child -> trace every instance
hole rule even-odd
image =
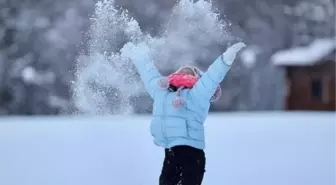
[[[168,76],[168,78],[161,75],[151,60],[149,55],[150,51],[149,47],[143,43],[137,44],[127,43],[122,50],[123,55],[132,60],[138,71],[147,91],[154,101],[153,106],[153,117],[151,122],[150,129],[155,144],[165,149],[165,157],[161,174],[159,180],[159,185],[201,185],[205,169],[205,157],[204,150],[205,146],[204,123],[208,114],[211,102],[220,96],[221,92],[219,85],[229,70],[237,52],[241,50],[246,45],[243,43],[237,43],[230,47],[219,57],[214,62],[205,73],[192,66],[188,66],[182,67],[174,73]]]

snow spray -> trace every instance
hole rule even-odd
[[[154,62],[159,69],[171,70],[185,64],[192,64],[207,57],[215,44],[222,44],[232,39],[227,30],[230,25],[227,21],[219,19],[219,15],[212,7],[212,3],[202,0],[195,2],[188,0],[182,0],[174,6],[169,17],[164,22],[160,34],[155,36],[151,36],[141,31],[140,27],[137,21],[129,16],[127,10],[117,9],[114,4],[114,0],[102,0],[96,3],[94,16],[91,19],[90,29],[88,35],[88,53],[80,55],[77,60],[76,79],[73,85],[74,95],[73,99],[76,107],[84,113],[96,115],[129,114],[133,112],[133,106],[131,102],[131,98],[146,93],[133,65],[128,59],[123,58],[120,50],[125,43],[130,42],[146,42],[151,48],[151,56]]]

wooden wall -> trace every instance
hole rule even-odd
[[[335,111],[335,61],[324,61],[314,66],[300,67],[287,67],[287,81],[288,83],[287,106],[286,105],[287,110],[304,110]]]

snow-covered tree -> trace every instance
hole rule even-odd
[[[75,0],[71,1],[28,1],[4,0],[0,2],[0,103],[0,112],[4,114],[55,114],[67,109],[69,106],[69,83],[72,78],[70,71],[73,67],[75,57],[77,53],[78,47],[82,41],[81,33],[87,25],[88,14],[93,4],[92,0],[80,1]]]

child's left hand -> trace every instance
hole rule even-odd
[[[236,57],[237,53],[246,46],[243,42],[238,42],[240,43],[237,43],[229,47],[222,55],[222,60],[226,65],[231,66]]]

